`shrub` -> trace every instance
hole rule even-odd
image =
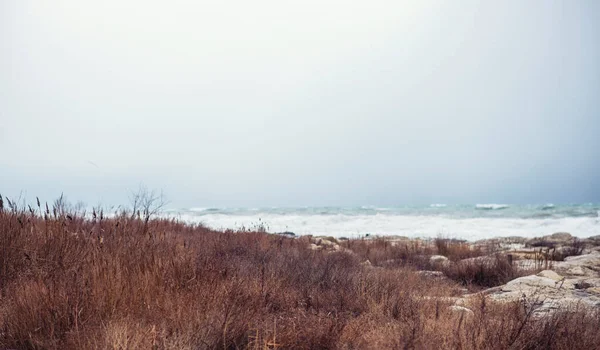
[[[434,244],[437,250],[437,254],[442,255],[453,261],[476,257],[486,255],[479,246],[475,247],[465,241],[458,240],[454,239],[447,239],[439,237],[434,240]]]
[[[474,287],[492,287],[504,284],[514,279],[531,273],[531,271],[526,271],[518,269],[505,255],[497,254],[492,257],[485,257],[463,260],[454,264],[450,264],[443,266],[441,270],[443,271],[445,275],[465,286]]]

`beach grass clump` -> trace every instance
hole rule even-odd
[[[438,237],[434,239],[434,244],[437,250],[437,254],[442,255],[446,257],[450,260],[455,261],[482,256],[487,254],[479,246],[475,246],[463,240],[443,238],[442,237]]]
[[[410,241],[409,240],[396,242],[388,240],[384,236],[371,239],[353,239],[340,241],[341,246],[356,255],[362,261],[368,261],[372,266],[397,268],[400,267],[410,267],[418,269],[426,269],[430,268],[429,257],[434,252],[430,244],[416,240]]]
[[[538,271],[523,270],[517,267],[507,255],[497,254],[496,255],[477,258],[466,259],[453,264],[449,264],[442,267],[441,271],[448,277],[453,280],[458,282],[462,285],[475,288],[488,288],[502,285],[516,278],[531,274]]]

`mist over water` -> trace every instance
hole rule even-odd
[[[473,238],[506,235],[542,235],[564,230],[578,236],[599,235],[597,212],[600,198],[600,1],[488,1],[376,0],[357,2],[337,0],[288,2],[268,0],[258,2],[109,0],[93,2],[74,0],[43,1],[0,1],[0,194],[13,198],[54,200],[63,193],[71,200],[93,205],[126,205],[139,184],[163,191],[179,210],[168,213],[190,222],[201,222],[220,229],[263,224],[273,231],[354,236],[368,233]],[[195,206],[216,206],[206,210],[189,209]],[[367,202],[381,207],[359,207]],[[516,206],[505,203],[541,203]],[[581,203],[562,206],[547,203]]]
[[[338,237],[359,237],[367,234],[387,236],[394,235],[429,238],[441,236],[451,238],[473,240],[505,236],[533,237],[560,232],[568,232],[577,237],[587,237],[600,234],[600,204],[587,204],[555,205],[551,204],[531,205],[483,204],[469,205],[447,205],[439,203],[424,206],[378,207],[371,206],[353,207],[247,208],[193,208],[168,210],[165,215],[193,223],[201,223],[215,229],[231,229],[265,227],[269,232],[293,232],[298,235],[330,235]]]

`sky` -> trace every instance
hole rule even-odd
[[[395,205],[440,203],[547,203],[600,202],[600,1],[509,0],[505,1],[316,1],[257,0],[253,1],[167,1],[0,0],[0,194],[51,199],[63,193],[70,199],[93,204],[122,204],[140,184],[163,191],[174,206],[260,206]]]

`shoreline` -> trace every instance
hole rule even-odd
[[[338,215],[322,216],[295,216],[289,215],[267,216],[263,215],[243,216],[215,214],[198,216],[168,214],[164,217],[174,218],[190,224],[201,224],[216,230],[238,229],[264,227],[267,231],[278,232],[291,231],[298,235],[320,235],[353,238],[360,238],[366,235],[389,236],[402,236],[421,239],[434,238],[440,236],[471,241],[494,238],[509,237],[517,237],[530,238],[547,235],[557,232],[568,232],[582,239],[600,234],[600,219],[591,217],[539,219],[501,218],[450,218],[431,216],[366,216],[362,217]]]
[[[359,238],[367,234],[383,236],[405,236],[413,238],[434,238],[439,236],[474,241],[496,237],[520,236],[528,238],[547,235],[557,232],[568,232],[583,239],[600,233],[600,204],[560,205],[503,205],[499,204],[459,205],[455,206],[438,204],[434,206],[414,206],[382,208],[369,206],[357,207],[332,207],[212,208],[171,209],[163,213],[164,217],[176,218],[188,223],[201,223],[206,226],[216,230],[253,228],[264,227],[267,231],[278,232],[290,231],[300,235],[323,235],[339,237]]]

